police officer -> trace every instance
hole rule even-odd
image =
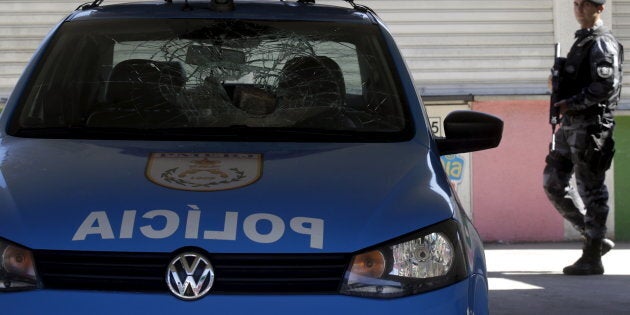
[[[544,171],[544,189],[550,201],[563,217],[569,221],[584,237],[584,242],[582,256],[573,264],[562,269],[564,274],[573,275],[604,274],[604,269],[600,257],[614,246],[613,242],[605,238],[608,212],[608,190],[604,183],[606,170],[610,167],[614,152],[614,143],[612,136],[614,126],[613,113],[619,99],[622,77],[623,47],[604,25],[600,15],[604,9],[606,0],[573,0],[575,17],[582,28],[575,33],[576,39],[568,54],[560,75],[558,94],[560,101],[554,104],[562,115],[561,126],[555,134],[556,141],[555,148],[548,154]],[[581,198],[585,208],[585,215],[581,212],[573,198]],[[570,184],[570,178],[574,173],[576,180],[578,197]]]

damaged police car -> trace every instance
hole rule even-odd
[[[318,5],[310,1],[160,1],[107,5],[96,0],[78,8],[54,28],[23,73],[0,118],[0,303],[4,312],[25,314],[58,313],[121,314],[130,313],[297,314],[471,314],[488,313],[487,277],[481,240],[460,205],[441,166],[440,155],[494,148],[500,141],[503,123],[493,116],[467,111],[454,112],[444,120],[445,138],[434,137],[412,79],[390,34],[373,11],[351,1],[335,6]]]

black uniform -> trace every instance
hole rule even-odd
[[[606,170],[610,167],[614,152],[614,142],[612,137],[614,126],[613,112],[620,98],[622,75],[623,47],[603,24],[599,21],[594,28],[579,30],[576,34],[576,40],[567,56],[560,80],[559,90],[560,98],[566,100],[569,109],[562,117],[561,126],[555,135],[556,139],[556,149],[550,152],[546,159],[547,164],[544,171],[544,188],[547,195],[560,214],[588,239],[602,240],[606,233],[606,220],[609,212],[608,201],[608,191],[604,182]],[[581,213],[577,203],[571,197],[570,179],[572,174],[576,176],[577,190],[585,208],[585,214]]]

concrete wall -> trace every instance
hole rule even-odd
[[[548,100],[541,97],[540,100],[509,100],[501,99],[476,101],[472,103],[472,109],[496,115],[504,120],[504,135],[501,145],[495,149],[473,153],[472,162],[472,193],[473,219],[483,239],[489,241],[557,241],[580,238],[574,229],[556,212],[547,199],[542,188],[542,176],[552,129],[548,123]],[[611,194],[609,202],[611,210],[607,224],[609,237],[619,240],[630,240],[630,184],[628,180],[630,176],[630,116],[618,115],[615,137],[617,144],[617,151],[613,167],[607,174],[606,183]]]
[[[504,120],[504,134],[501,145],[496,149],[473,153],[473,189],[474,221],[484,239],[491,241],[528,241],[561,240],[564,236],[563,220],[550,205],[542,189],[542,173],[550,139],[551,129],[547,122],[548,101],[542,100],[490,100],[474,102],[472,109],[496,115]]]
[[[615,169],[615,239],[630,241],[630,113],[618,115],[616,119],[616,127],[614,137],[616,144],[616,152],[614,161]]]

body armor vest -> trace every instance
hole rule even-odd
[[[619,42],[615,39],[610,31],[604,27],[600,27],[583,36],[579,37],[573,45],[567,56],[564,66],[561,73],[561,79],[559,83],[559,89],[560,99],[566,99],[580,93],[585,88],[589,86],[596,78],[593,77],[593,71],[590,59],[591,49],[599,37],[608,36],[619,46],[619,71],[622,72],[621,65],[623,61],[623,48]],[[615,97],[605,102],[607,106],[615,106],[619,98],[620,91],[617,91]]]
[[[561,95],[561,99],[568,98],[578,93],[592,82],[591,75],[591,71],[589,65],[589,55],[590,49],[594,43],[595,35],[590,36],[578,41],[573,45],[568,55],[564,66],[559,90]]]

